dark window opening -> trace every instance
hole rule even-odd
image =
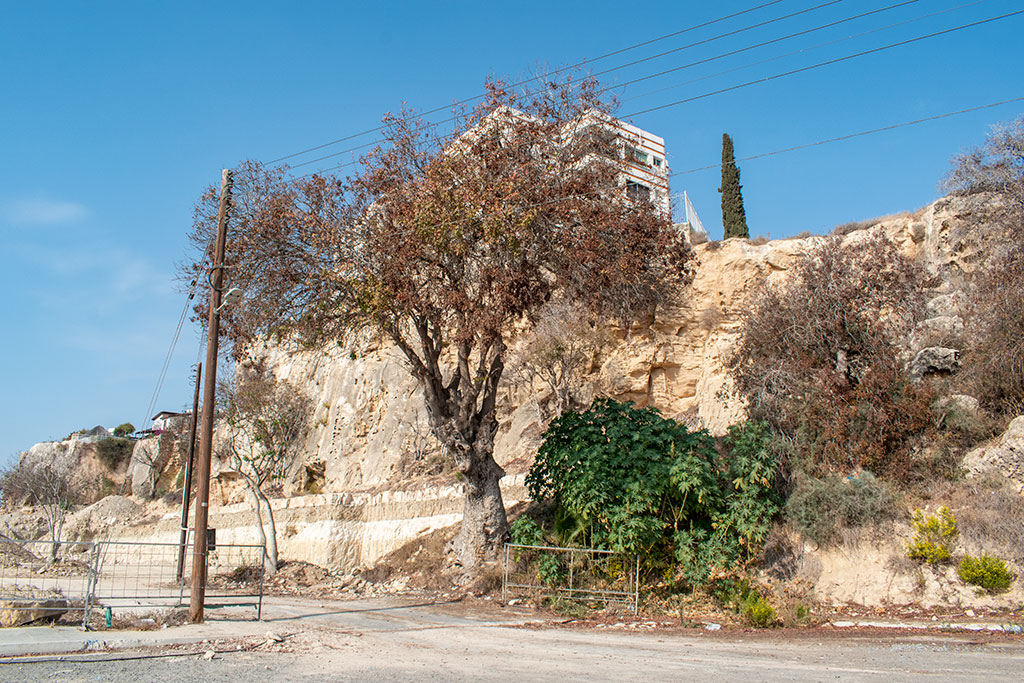
[[[643,184],[630,180],[626,180],[626,193],[628,198],[633,201],[650,201],[651,197],[651,188]]]

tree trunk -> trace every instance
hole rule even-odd
[[[459,531],[453,541],[453,548],[457,562],[467,574],[476,574],[483,564],[498,560],[502,547],[508,536],[509,527],[499,483],[505,472],[493,459],[493,430],[484,430],[474,445],[468,469],[464,469],[465,495],[463,518]]]
[[[267,574],[272,575],[276,572],[278,565],[278,550],[276,538],[276,524],[272,508],[269,500],[261,491],[259,494],[259,499],[258,503],[262,502],[266,510],[269,533],[264,534],[264,539],[267,558],[266,562],[267,566]]]
[[[266,574],[272,575],[276,569],[276,560],[272,565],[269,559],[269,552],[268,541],[263,522],[262,511],[262,495],[258,488],[246,477],[253,499],[252,506],[257,519],[257,528],[260,545],[267,547],[268,555],[264,562]],[[275,544],[275,556],[276,554],[276,542]]]
[[[62,532],[64,520],[64,515],[58,510],[49,522],[50,532],[52,542],[50,548],[48,564],[54,564],[57,560],[59,553],[61,542]]]

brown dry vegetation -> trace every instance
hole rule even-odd
[[[796,267],[794,274],[782,287],[764,286],[742,321],[740,343],[731,363],[738,388],[748,401],[751,418],[768,420],[776,434],[786,440],[796,458],[809,473],[850,472],[865,468],[900,479],[911,477],[910,439],[929,424],[932,393],[927,386],[912,384],[899,358],[899,341],[907,337],[924,314],[923,273],[883,237],[875,237],[845,246],[834,237],[810,252]]]

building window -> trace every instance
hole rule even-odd
[[[658,168],[662,167],[663,161],[662,159],[657,157],[653,157],[653,165]]]
[[[626,194],[629,199],[636,202],[643,201],[650,201],[651,195],[651,188],[641,183],[636,182],[632,180],[626,180]]]
[[[626,156],[627,160],[646,165],[648,164],[648,154],[635,147],[627,146],[626,151]]]

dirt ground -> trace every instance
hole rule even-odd
[[[828,679],[905,681],[925,679],[964,681],[1018,680],[1024,660],[1024,638],[1007,634],[876,629],[840,629],[828,627],[760,630],[726,629],[718,631],[634,622],[617,627],[556,618],[519,607],[503,607],[486,600],[445,602],[371,599],[326,603],[287,598],[270,598],[264,623],[222,622],[217,629],[224,636],[200,642],[126,651],[0,660],[0,681],[99,681],[201,680],[207,683],[255,679],[281,681],[375,681],[410,680],[459,681],[671,680],[816,681]],[[232,636],[244,626],[250,635]]]

